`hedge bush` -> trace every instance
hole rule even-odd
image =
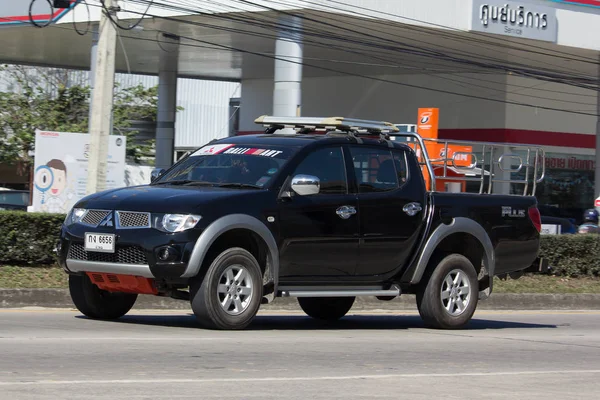
[[[53,250],[59,238],[61,224],[67,215],[3,211],[0,214],[0,265],[36,265],[43,266],[55,263],[56,259]]]
[[[0,212],[0,265],[33,265],[46,266],[56,262],[53,250],[59,237],[60,227],[66,215],[18,212]],[[543,235],[541,242],[540,257],[547,259],[554,275],[575,277],[582,276],[600,276],[600,235]]]
[[[542,236],[539,256],[547,259],[552,269],[552,273],[559,276],[579,277],[584,276],[592,276],[596,277],[600,276],[600,235],[589,234],[589,235],[577,235],[546,235]]]

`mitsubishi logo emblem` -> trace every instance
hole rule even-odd
[[[111,212],[103,219],[99,225],[99,226],[104,227],[113,227],[113,213]]]

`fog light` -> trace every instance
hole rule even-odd
[[[158,259],[162,262],[173,262],[177,260],[179,255],[179,254],[178,250],[174,248],[169,246],[170,247],[163,247],[159,249],[158,250],[157,255]]]

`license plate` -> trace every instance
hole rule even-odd
[[[114,253],[115,249],[115,235],[110,234],[85,233],[85,250],[88,251],[97,252]]]

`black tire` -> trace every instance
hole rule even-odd
[[[298,302],[303,311],[309,316],[316,319],[327,321],[335,321],[345,316],[352,307],[356,297],[299,297]]]
[[[193,312],[202,326],[210,329],[233,330],[240,330],[245,328],[250,324],[260,308],[262,298],[263,282],[261,269],[253,254],[242,248],[231,248],[224,251],[214,259],[202,279],[197,278],[192,281],[190,287],[190,301]],[[240,286],[251,285],[251,295],[244,298],[244,303],[241,312],[234,310],[225,310],[220,301],[219,287],[222,276],[230,268],[236,268],[241,265],[247,272],[247,281],[239,282]],[[237,291],[233,290],[229,295],[236,296],[242,301],[242,295],[231,295]],[[229,307],[237,307],[233,299]]]
[[[461,329],[470,321],[477,307],[479,294],[477,274],[473,265],[465,256],[458,254],[449,255],[439,255],[433,258],[428,268],[428,272],[424,277],[416,296],[419,313],[427,326],[436,329]],[[452,271],[460,271],[468,282],[469,288],[469,296],[465,306],[462,311],[458,307],[455,299],[453,304],[449,302],[456,298],[462,306],[467,297],[461,294],[463,291],[448,289],[445,279]],[[451,297],[447,300],[442,300],[442,290],[446,291]],[[447,310],[446,305],[452,310]]]
[[[93,319],[108,320],[114,320],[121,317],[131,310],[137,299],[138,295],[129,293],[118,293],[101,290],[94,284],[91,281],[87,275],[69,275],[69,288],[71,297],[74,304],[79,311],[86,316]]]

